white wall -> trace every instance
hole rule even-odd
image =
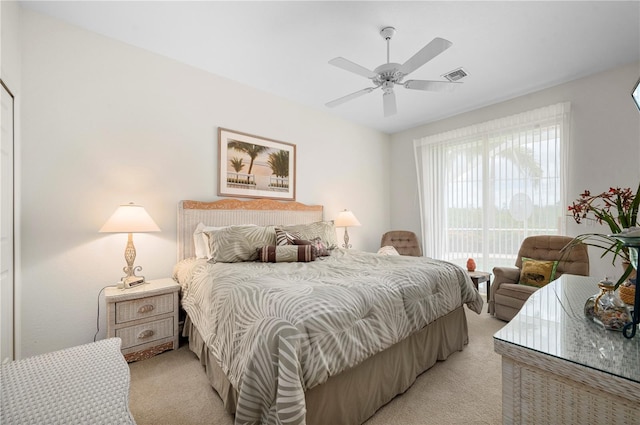
[[[415,231],[418,235],[421,231],[417,181],[413,151],[413,140],[435,134],[565,101],[571,102],[573,122],[572,131],[573,145],[569,156],[570,164],[567,193],[568,202],[576,199],[586,188],[595,193],[605,191],[611,186],[630,187],[635,191],[640,181],[640,114],[632,101],[630,94],[633,86],[640,76],[640,63],[635,63],[514,99],[392,135],[391,162],[392,188],[391,193],[391,227]],[[622,269],[610,267],[611,258],[600,260],[601,250],[590,250],[591,275],[598,277],[619,275]],[[608,227],[577,225],[567,216],[568,234],[574,236],[578,234],[595,232],[608,233]]]
[[[354,248],[372,251],[378,248],[381,233],[389,228],[389,136],[333,117],[323,111],[309,109],[277,97],[24,9],[21,21],[23,97],[22,112],[22,336],[22,357],[91,341],[94,335],[98,292],[121,277],[126,236],[98,234],[98,230],[119,204],[134,201],[144,206],[163,231],[159,233],[133,235],[137,250],[136,264],[143,267],[142,275],[151,278],[170,276],[176,257],[176,207],[180,199],[216,200],[217,127],[223,127],[297,144],[297,201],[325,206],[325,219],[333,219],[344,207],[352,210],[363,225],[349,230]],[[104,335],[104,308],[102,304],[100,338]]]
[[[19,22],[20,9],[17,2],[13,1],[4,1],[0,3],[1,28],[0,35],[1,44],[0,49],[0,73],[3,80],[10,88],[15,97],[20,81]]]

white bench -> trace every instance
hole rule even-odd
[[[120,338],[112,338],[16,361],[0,366],[0,424],[102,424],[106,425],[125,424],[136,424],[129,410],[129,396],[130,374],[128,366],[120,350],[121,342]]]

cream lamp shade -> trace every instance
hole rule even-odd
[[[344,236],[344,241],[343,248],[348,249],[352,247],[349,243],[348,227],[361,226],[361,224],[352,212],[345,209],[339,213],[338,217],[334,221],[334,225],[337,227],[345,227]]]
[[[345,209],[339,213],[338,217],[335,219],[334,224],[337,227],[346,227],[361,226],[361,224],[352,212]]]
[[[99,231],[101,233],[133,233],[156,232],[161,230],[148,213],[143,206],[133,204],[120,205]]]
[[[127,265],[123,269],[125,275],[122,279],[123,287],[128,288],[145,282],[144,276],[136,276],[136,272],[143,269],[139,266],[134,266],[136,251],[133,242],[132,233],[158,232],[160,229],[151,217],[142,206],[131,203],[124,205],[120,205],[99,231],[101,233],[128,233],[128,241],[125,250],[125,258]]]

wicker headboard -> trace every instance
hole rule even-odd
[[[193,234],[197,226],[201,222],[208,226],[225,226],[237,224],[275,225],[279,224],[286,225],[311,223],[323,220],[323,207],[319,205],[307,205],[296,202],[287,202],[265,199],[248,200],[244,201],[233,199],[225,199],[217,201],[207,202],[187,200],[180,201],[178,205],[177,242],[178,261],[195,256],[195,248],[193,242]]]

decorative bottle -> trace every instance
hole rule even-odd
[[[597,284],[600,289],[599,293],[595,294],[588,299],[585,304],[584,311],[586,317],[601,325],[608,330],[612,330],[621,331],[624,326],[630,319],[626,308],[623,302],[619,299],[614,290],[615,284],[606,277]]]

